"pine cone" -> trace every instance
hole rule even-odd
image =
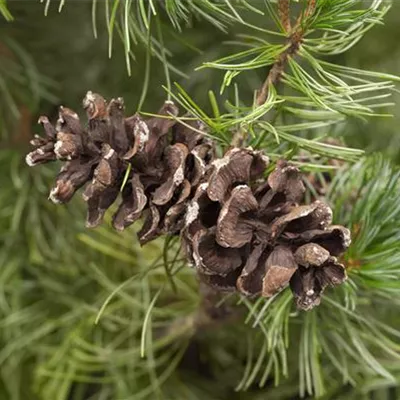
[[[319,304],[321,296],[326,287],[341,284],[346,278],[345,267],[336,260],[350,245],[350,232],[342,226],[332,226],[332,210],[320,200],[308,205],[301,205],[305,189],[298,169],[281,160],[267,178],[263,177],[270,160],[265,155],[252,149],[232,148],[222,158],[214,160],[214,145],[206,136],[205,128],[199,121],[193,120],[186,124],[174,122],[179,111],[172,102],[166,102],[159,112],[159,116],[144,121],[138,114],[125,119],[123,99],[119,98],[107,104],[102,96],[88,92],[83,102],[89,120],[87,129],[83,128],[77,114],[70,109],[61,107],[56,127],[52,126],[45,116],[39,119],[45,130],[46,138],[35,137],[31,142],[35,149],[25,157],[29,165],[35,165],[59,159],[65,162],[48,197],[55,203],[67,203],[78,189],[86,185],[82,196],[88,205],[87,226],[94,227],[100,224],[107,209],[117,200],[126,174],[128,179],[122,191],[122,200],[111,222],[116,230],[123,230],[145,214],[146,218],[139,234],[139,241],[143,244],[165,233],[180,234],[189,259],[194,265],[202,281],[219,290],[237,290],[248,296],[272,296],[290,284],[298,308],[308,310]]]
[[[46,136],[42,138],[36,135],[31,144],[36,148],[26,156],[27,165],[32,166],[56,160],[66,161],[57,177],[49,197],[54,203],[66,203],[71,199],[77,190],[86,185],[82,197],[87,203],[88,210],[86,223],[88,227],[94,227],[100,224],[106,211],[117,199],[129,166],[131,167],[127,182],[122,191],[122,200],[113,218],[113,227],[118,230],[123,230],[145,214],[147,215],[142,229],[139,233],[140,242],[144,243],[164,233],[177,233],[182,228],[187,201],[193,194],[206,171],[206,167],[214,157],[214,148],[211,141],[205,137],[205,126],[197,121],[191,121],[185,125],[178,123],[172,118],[178,116],[178,108],[171,102],[166,102],[159,112],[160,116],[144,120],[138,114],[128,118],[124,118],[124,104],[122,98],[112,99],[108,105],[103,97],[89,91],[82,102],[88,118],[88,128],[84,129],[77,114],[68,108],[60,107],[59,118],[55,127],[49,121],[47,117],[42,117],[38,120],[43,126]]]
[[[186,252],[203,281],[220,290],[237,290],[248,296],[272,296],[290,284],[297,306],[302,309],[309,310],[320,303],[320,298],[325,288],[343,283],[346,278],[345,268],[335,258],[346,250],[350,243],[350,232],[342,226],[332,226],[332,210],[320,200],[308,205],[299,205],[305,190],[298,169],[284,161],[278,162],[274,171],[265,179],[260,179],[268,164],[268,159],[259,152],[248,149],[233,148],[227,152],[223,158],[214,161],[188,207],[182,237]]]

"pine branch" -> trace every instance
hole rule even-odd
[[[316,144],[304,141],[297,135],[289,134],[296,125],[306,131],[315,129],[314,121],[324,121],[327,125],[341,124],[345,117],[355,117],[365,119],[370,116],[389,116],[376,110],[394,104],[383,102],[395,90],[394,83],[399,81],[398,77],[336,65],[319,59],[314,43],[323,43],[320,48],[336,48],[339,53],[354,45],[372,25],[381,21],[388,9],[380,0],[365,10],[349,9],[355,4],[347,0],[340,0],[340,4],[329,5],[312,1],[307,2],[289,36],[288,42],[284,45],[272,44],[258,36],[242,35],[242,44],[250,49],[211,62],[205,62],[201,68],[214,68],[226,71],[221,90],[225,90],[241,73],[265,66],[269,67],[269,73],[255,100],[255,107],[259,107],[267,101],[268,96],[274,100],[276,111],[272,124],[266,121],[266,113],[253,113],[258,116],[252,119],[247,118],[245,128],[240,120],[236,120],[236,136],[243,142],[243,133],[250,129],[253,137],[247,140],[250,145],[261,148],[271,148],[271,135],[275,138],[278,145],[282,142],[289,142],[303,148]],[[278,3],[281,19],[279,21],[272,6],[267,2],[268,11],[280,27],[287,24],[288,3]],[[333,148],[316,145],[312,151],[325,155],[350,160],[351,156],[340,150],[334,155]],[[270,89],[280,81],[287,88],[286,95],[277,93]],[[236,116],[244,108],[236,107]],[[339,29],[346,31],[346,35],[337,33]],[[285,117],[285,124],[280,123]],[[303,120],[310,121],[307,125]]]
[[[294,57],[298,52],[306,32],[303,25],[303,21],[310,17],[314,13],[316,4],[315,0],[308,0],[306,11],[300,14],[294,28],[291,27],[290,0],[279,0],[278,5],[278,9],[280,17],[280,21],[286,33],[290,35],[284,50],[275,62],[269,72],[267,77],[260,90],[258,91],[255,104],[260,105],[264,104],[267,98],[269,87],[272,85],[276,85],[280,81],[287,63],[290,57]]]
[[[284,29],[286,33],[290,33],[292,29],[291,25],[290,4],[290,0],[279,0],[278,3],[278,9],[280,20]]]
[[[285,51],[280,54],[278,60],[275,62],[270,70],[266,79],[260,90],[258,91],[256,99],[256,104],[260,106],[266,102],[270,86],[275,85],[280,81],[282,76],[284,72],[285,66],[287,65],[289,58],[295,56],[298,52],[300,48],[304,33],[301,29],[292,34],[288,40],[287,46]]]
[[[304,18],[306,18],[313,17],[311,16],[315,13],[317,5],[317,0],[309,0],[307,6],[307,7],[304,14]]]

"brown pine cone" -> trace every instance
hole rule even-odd
[[[196,268],[202,280],[220,290],[237,290],[248,296],[272,296],[290,284],[297,306],[302,309],[308,310],[319,304],[322,293],[328,285],[334,286],[343,283],[346,278],[345,268],[337,261],[337,257],[347,249],[350,243],[350,231],[342,226],[332,226],[332,210],[320,200],[308,205],[299,205],[305,190],[298,169],[284,161],[278,162],[274,171],[265,179],[260,179],[268,164],[268,159],[259,152],[248,149],[233,148],[221,159],[215,160],[203,182],[198,188],[188,207],[182,237],[188,257]]]
[[[173,117],[178,116],[178,108],[171,102],[167,100],[159,112],[159,116],[144,120],[138,114],[128,118],[124,117],[124,104],[122,98],[112,99],[108,105],[103,97],[89,91],[83,101],[83,106],[86,111],[88,119],[87,129],[83,127],[77,114],[68,108],[60,107],[59,117],[55,128],[45,116],[38,119],[44,128],[46,136],[42,138],[36,135],[31,144],[36,148],[26,156],[27,165],[32,166],[60,159],[65,162],[48,197],[55,203],[66,203],[71,199],[77,190],[84,186],[83,198],[87,203],[88,210],[86,223],[88,227],[94,227],[100,224],[106,211],[117,199],[129,166],[131,167],[127,181],[122,191],[122,200],[113,218],[113,227],[122,231],[146,213],[146,220],[139,234],[140,242],[144,243],[164,233],[178,233],[182,227],[187,200],[195,192],[196,188],[206,171],[206,167],[214,157],[214,148],[211,141],[204,135],[206,127],[197,121],[191,121],[185,124],[177,123]]]
[[[179,109],[171,102],[166,102],[159,112],[159,116],[144,120],[137,114],[125,119],[123,99],[119,98],[107,104],[102,96],[88,91],[83,103],[89,121],[87,128],[83,128],[77,114],[69,109],[61,107],[55,128],[45,116],[39,119],[45,130],[45,138],[35,136],[31,143],[35,148],[25,159],[30,166],[57,160],[65,162],[48,197],[55,203],[67,203],[79,188],[85,186],[83,197],[88,206],[87,227],[94,227],[100,224],[107,209],[116,201],[125,178],[128,178],[121,192],[122,200],[111,221],[115,229],[123,230],[142,216],[147,216],[138,237],[142,245],[164,233],[175,234],[181,233],[183,244],[202,281],[219,290],[236,290],[248,296],[272,296],[290,284],[297,306],[306,311],[319,304],[321,296],[326,287],[343,283],[346,278],[345,268],[336,260],[350,245],[350,232],[342,226],[332,226],[332,211],[324,202],[316,201],[309,205],[301,205],[305,189],[298,169],[281,160],[267,177],[263,176],[269,163],[265,155],[252,149],[232,148],[222,158],[214,160],[214,147],[212,141],[207,138],[205,128],[199,121],[193,120],[187,123],[175,122]]]

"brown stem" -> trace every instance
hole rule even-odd
[[[223,297],[221,293],[208,285],[199,278],[199,292],[201,301],[199,307],[195,312],[184,317],[176,320],[168,327],[166,331],[162,332],[163,337],[171,335],[176,336],[193,337],[199,332],[209,329],[213,329],[219,326],[242,316],[242,311],[237,308],[233,308],[227,304],[220,304]]]
[[[305,13],[305,18],[307,18],[313,15],[316,9],[316,6],[317,0],[309,0],[308,3]]]
[[[256,103],[259,106],[266,102],[270,85],[274,85],[278,83],[283,75],[285,67],[289,59],[297,54],[299,50],[304,37],[304,27],[302,26],[302,22],[313,15],[316,9],[316,0],[308,0],[306,9],[299,17],[294,28],[291,27],[289,1],[287,0],[280,0],[278,4],[278,9],[282,25],[287,33],[291,33],[287,41],[288,46],[285,51],[283,51],[273,65],[268,74],[266,79],[257,94]]]
[[[279,0],[278,7],[278,11],[281,22],[284,29],[288,34],[292,29],[291,27],[290,12],[290,0]]]
[[[282,52],[270,70],[266,79],[261,88],[258,92],[256,100],[256,104],[259,106],[265,103],[267,98],[270,85],[274,85],[278,83],[281,78],[289,58],[295,56],[299,50],[303,37],[303,32],[304,31],[300,30],[293,33],[288,40],[289,45],[286,50]]]
[[[199,327],[210,325],[214,325],[215,323],[224,321],[232,316],[232,311],[229,306],[224,304],[218,305],[222,298],[221,292],[218,291],[208,285],[200,279],[199,282],[199,290],[201,298],[201,304],[200,308],[198,312],[196,324]]]

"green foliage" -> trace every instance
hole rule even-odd
[[[68,208],[54,208],[45,199],[47,179],[24,168],[18,156],[2,152],[1,167],[12,165],[12,174],[2,178],[1,185],[6,188],[1,194],[1,239],[4,244],[1,255],[0,279],[1,283],[0,326],[1,393],[3,399],[32,398],[33,393],[41,399],[68,399],[71,394],[77,399],[84,398],[89,392],[105,394],[109,392],[109,398],[137,398],[150,398],[171,375],[186,348],[188,335],[193,329],[191,319],[186,324],[177,324],[177,319],[196,310],[198,303],[192,271],[182,267],[186,261],[176,257],[176,245],[166,249],[164,261],[160,243],[152,243],[143,250],[133,241],[131,232],[121,235],[105,227],[88,234],[81,223],[82,211],[77,202]],[[164,269],[169,267],[178,295],[166,289],[168,284]],[[20,385],[26,373],[33,379],[30,386]],[[38,190],[30,196],[32,185]]]
[[[12,15],[8,9],[7,6],[6,0],[0,0],[0,12],[7,22],[8,21],[12,21],[13,19]]]
[[[131,61],[135,58],[133,48],[139,44],[146,46],[151,53],[161,61],[164,60],[164,48],[162,36],[153,34],[153,27],[155,20],[158,20],[160,14],[167,14],[171,28],[181,33],[184,26],[191,26],[196,19],[203,19],[220,30],[226,31],[227,25],[237,22],[244,22],[237,9],[257,10],[245,0],[220,0],[216,1],[204,0],[194,0],[189,2],[182,0],[167,0],[163,2],[152,0],[123,1],[117,0],[107,0],[103,2],[92,0],[92,23],[94,36],[97,37],[98,31],[98,22],[99,14],[104,14],[109,38],[108,43],[108,54],[111,59],[113,51],[114,37],[118,35],[122,40],[124,45],[126,64],[129,75],[131,71]],[[44,12],[48,16],[50,8],[56,2],[51,0],[41,0],[45,5]],[[66,4],[66,0],[60,0],[58,7],[60,13]],[[181,72],[168,63],[171,69],[179,73]],[[164,30],[168,31],[170,27],[164,26]],[[149,42],[148,38],[148,32],[151,38]]]
[[[5,245],[2,251],[0,274],[1,284],[1,388],[4,398],[69,399],[86,399],[89,393],[96,399],[154,398],[155,393],[165,396],[201,399],[205,395],[201,384],[217,378],[219,383],[212,395],[216,399],[225,399],[223,382],[236,382],[236,390],[249,390],[256,385],[264,387],[259,395],[288,399],[295,392],[314,394],[327,399],[354,398],[363,393],[397,385],[400,378],[399,321],[397,310],[400,303],[399,290],[398,228],[396,222],[400,217],[397,195],[399,190],[399,173],[380,157],[365,158],[350,168],[344,168],[334,181],[329,198],[338,211],[334,218],[350,227],[357,223],[357,234],[346,261],[350,267],[350,281],[341,289],[332,290],[319,308],[309,313],[295,312],[288,289],[271,299],[260,299],[253,303],[244,298],[228,297],[220,304],[231,304],[236,314],[235,321],[203,333],[196,330],[199,302],[193,270],[187,268],[175,241],[167,240],[163,252],[161,241],[140,249],[129,231],[121,234],[102,227],[91,233],[86,231],[81,223],[83,216],[78,200],[67,209],[54,207],[43,199],[51,172],[46,169],[43,176],[25,169],[16,155],[2,153],[1,166],[12,165],[12,175],[2,177],[1,216],[1,239]],[[186,367],[182,357],[193,341],[197,342],[207,369],[212,367],[204,377],[186,376],[193,366],[193,359]],[[33,381],[28,385],[19,385],[26,375]],[[348,196],[354,196],[353,207],[348,206]],[[33,186],[39,190],[34,194],[28,189]]]
[[[9,130],[20,117],[21,113],[20,107],[23,106],[33,111],[38,107],[39,100],[43,99],[51,101],[55,100],[54,96],[49,92],[55,84],[39,72],[29,53],[14,40],[9,37],[5,36],[1,38],[0,49],[0,96],[5,100],[0,103],[0,138],[3,136],[11,136]]]
[[[365,119],[366,116],[390,116],[375,111],[393,104],[381,101],[391,96],[395,88],[394,83],[400,81],[397,76],[381,73],[377,73],[335,64],[326,61],[320,57],[342,53],[354,46],[373,25],[380,23],[389,9],[388,4],[381,1],[373,1],[366,10],[352,9],[357,1],[342,0],[334,3],[328,1],[319,3],[318,12],[313,16],[306,19],[301,26],[304,42],[295,56],[288,59],[288,70],[283,73],[283,82],[286,93],[279,93],[271,84],[265,104],[260,107],[256,105],[245,107],[236,95],[236,106],[227,105],[233,112],[213,119],[204,115],[180,88],[180,92],[176,98],[181,104],[210,126],[213,132],[223,132],[223,137],[228,137],[234,126],[238,130],[248,130],[252,136],[249,141],[250,145],[262,148],[271,148],[271,137],[276,139],[276,143],[289,142],[289,152],[293,152],[293,146],[308,150],[313,154],[325,155],[348,160],[354,160],[360,152],[305,140],[297,135],[298,131],[309,131],[343,122],[344,117],[355,117]],[[201,68],[212,68],[226,71],[221,88],[221,92],[231,85],[232,81],[244,72],[267,67],[272,67],[280,56],[286,52],[291,45],[287,40],[281,44],[273,43],[267,39],[271,34],[282,35],[281,31],[260,33],[258,26],[252,26],[256,34],[238,34],[238,40],[232,43],[247,49],[211,62],[204,62]],[[276,20],[278,29],[283,29],[274,9],[266,2],[268,12],[272,19]],[[272,108],[276,112],[271,118],[272,124],[264,118]],[[241,92],[239,85],[235,90]]]

